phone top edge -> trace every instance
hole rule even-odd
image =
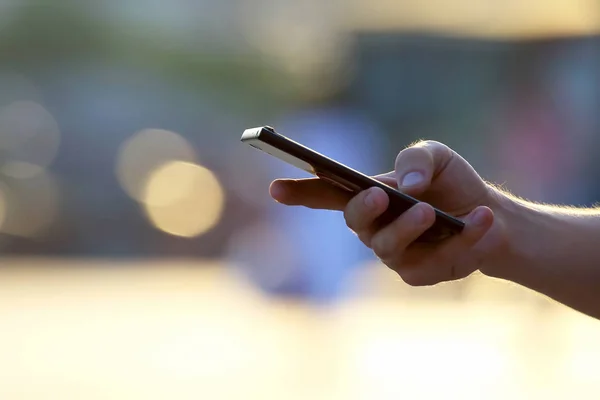
[[[276,147],[284,146],[286,151],[287,151],[294,156],[308,162],[311,161],[306,159],[304,154],[299,154],[294,150],[301,149],[307,154],[311,154],[320,158],[331,165],[342,165],[344,169],[348,170],[355,174],[368,179],[371,177],[346,165],[343,165],[329,157],[310,148],[286,136],[279,134],[273,127],[267,126],[259,128],[254,128],[259,131],[251,138],[254,139],[259,140]],[[293,146],[290,149],[289,145]]]
[[[262,131],[265,128],[261,127],[258,127],[254,128],[245,129],[241,137],[241,141],[243,142],[255,140],[259,139]]]

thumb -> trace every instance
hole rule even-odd
[[[398,184],[398,188],[405,193],[413,196],[417,196],[425,192],[429,187],[433,179],[443,171],[453,158],[454,152],[448,147],[438,142],[432,141],[422,141],[400,152],[396,159],[395,166],[395,174]]]
[[[375,179],[383,183],[396,189],[398,189],[398,184],[395,171],[391,171],[386,173],[377,175],[373,177]]]

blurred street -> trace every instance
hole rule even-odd
[[[451,298],[452,285],[422,290],[410,289],[379,265],[347,281],[348,298],[333,307],[321,307],[298,301],[270,301],[221,264],[198,261],[116,262],[63,260],[5,259],[0,274],[0,370],[2,399],[229,399],[416,399],[433,398],[456,399],[562,399],[567,398],[592,399],[600,388],[595,371],[600,327],[595,321],[556,306],[523,289],[482,281],[467,291],[461,299]]]

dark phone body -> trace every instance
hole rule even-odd
[[[355,194],[375,186],[381,188],[388,194],[390,201],[388,209],[377,221],[381,226],[385,226],[394,220],[400,215],[420,201],[399,191],[373,178],[352,169],[277,133],[273,128],[267,126],[245,130],[241,138],[241,141],[282,160],[324,180],[342,189]],[[464,222],[435,208],[436,218],[435,224],[416,240],[422,242],[434,242],[442,240],[461,232],[464,228]]]

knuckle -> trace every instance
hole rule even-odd
[[[413,146],[404,150],[420,151],[429,155],[438,154],[443,154],[447,156],[451,155],[454,151],[447,145],[435,140],[424,140],[419,142]]]
[[[451,160],[454,155],[454,151],[448,146],[440,142],[432,140],[427,140],[423,146],[428,149],[429,154],[431,155],[432,159],[445,160]]]
[[[440,142],[435,140],[423,140],[417,144],[417,146],[424,147],[429,147],[427,148],[436,147],[447,147],[447,146]]]
[[[357,235],[359,239],[363,244],[369,248],[371,248],[372,243],[371,245],[372,238],[369,234],[361,232],[362,233],[357,233]]]
[[[448,153],[452,151],[448,146],[438,141],[434,140],[423,140],[414,145],[414,148],[421,149],[430,153],[439,152],[448,152]]]
[[[404,149],[398,155],[395,161],[395,167],[396,171],[403,170],[407,168],[428,168],[433,166],[434,157],[428,146],[422,145],[424,146],[415,146]]]
[[[344,209],[343,216],[346,224],[349,229],[355,232],[357,231],[356,219],[353,214],[353,213],[349,207],[346,207],[346,209]]]
[[[422,146],[414,146],[401,150],[396,159],[396,164],[397,164],[407,158],[416,158],[423,157],[428,155],[428,152],[426,148]]]
[[[350,200],[344,209],[343,214],[346,224],[350,229],[355,230],[360,229],[360,214],[365,211],[361,209],[360,205],[364,203],[365,192],[361,192]]]
[[[371,248],[376,255],[383,260],[387,259],[392,258],[394,251],[393,246],[390,246],[389,241],[387,237],[383,235],[378,235],[373,237],[371,241]]]

